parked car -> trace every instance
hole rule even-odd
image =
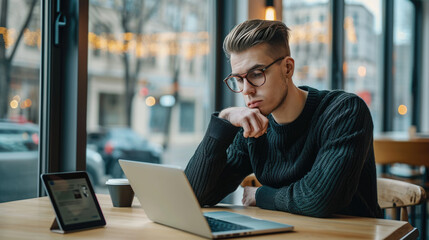
[[[38,151],[39,137],[39,129],[36,124],[26,123],[20,123],[0,120],[0,202],[37,197],[37,185],[39,177],[38,174],[39,165],[38,161],[39,155]],[[107,178],[104,172],[105,166],[101,156],[97,152],[87,148],[86,155],[87,171],[93,185],[103,185]]]
[[[104,172],[105,172],[105,164],[103,160],[101,155],[97,152],[87,147],[86,150],[86,170],[90,179],[91,183],[95,186],[104,186],[106,181],[107,181],[108,177]]]
[[[161,163],[162,151],[163,151],[162,146],[148,141],[130,128],[109,128],[96,132],[92,132],[88,134],[87,144],[95,149],[101,154],[105,162],[106,169],[105,173],[110,175],[115,178],[123,176],[123,172],[118,162],[118,159],[123,159],[153,163]]]

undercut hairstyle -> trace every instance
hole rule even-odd
[[[270,51],[268,54],[274,58],[285,56],[290,56],[289,37],[289,33],[290,29],[281,21],[273,21],[256,19],[254,20],[248,20],[234,27],[226,37],[223,44],[223,48],[226,55],[229,59],[232,53],[239,53],[259,44],[265,43],[269,45]]]

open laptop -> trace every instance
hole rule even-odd
[[[249,235],[291,231],[293,230],[293,226],[265,220],[258,219],[243,215],[225,211],[207,212],[203,214],[201,208],[184,172],[180,168],[176,167],[123,160],[118,160],[144,210],[149,219],[155,222],[195,234],[208,238],[223,238]]]

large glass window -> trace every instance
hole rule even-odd
[[[411,124],[412,94],[412,75],[413,53],[413,31],[415,10],[413,4],[408,0],[395,0],[394,3],[393,45],[393,79],[394,97],[393,102],[394,106],[393,131],[407,131]]]
[[[209,49],[209,0],[140,0],[124,1],[90,0],[89,19],[88,83],[88,110],[87,119],[88,147],[103,159],[103,177],[110,176],[118,177],[122,174],[118,169],[118,157],[139,161],[172,164],[185,167],[203,136],[206,126],[207,119],[211,111],[208,107],[212,105],[206,94],[209,86],[207,70]],[[95,180],[100,186],[104,185],[102,180]],[[124,135],[132,135],[135,137],[124,139]],[[125,134],[112,134],[116,131]]]
[[[377,132],[381,131],[382,111],[382,58],[383,54],[381,20],[382,22],[381,0],[346,0],[344,24],[344,41],[345,57],[343,66],[345,82],[345,90],[356,94],[364,100],[370,109],[374,124],[374,131]]]
[[[330,85],[330,80],[328,79],[329,71],[329,58],[330,54],[329,49],[329,4],[327,0],[306,1],[300,0],[283,0],[283,10],[284,22],[291,30],[290,43],[291,55],[295,60],[295,64],[294,81],[296,85],[306,85],[321,89],[328,89]]]
[[[2,0],[0,4],[0,202],[37,197],[38,168],[39,120],[39,74],[41,54],[40,7],[40,2],[36,0],[28,1],[20,0],[14,1]]]

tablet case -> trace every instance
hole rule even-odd
[[[59,223],[59,221],[56,216],[53,222],[51,225],[50,230],[55,233],[59,233],[62,234],[71,232],[75,232],[84,230],[88,230],[91,229],[104,227],[104,225],[99,226],[87,227],[84,228],[71,230],[67,231],[62,229]],[[90,185],[92,190],[93,188],[90,181],[87,181],[87,184]],[[55,208],[53,206],[55,213],[55,215],[57,215]],[[48,193],[48,196],[50,199],[51,195],[50,197]],[[81,172],[77,172],[75,173],[79,173]],[[86,175],[86,172],[85,173]]]

